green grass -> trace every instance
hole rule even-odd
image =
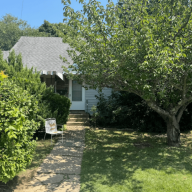
[[[37,141],[37,145],[33,159],[31,165],[28,166],[27,169],[31,169],[38,168],[43,161],[49,153],[50,153],[54,146],[57,140],[57,137],[54,136],[52,140],[52,144],[51,142],[50,135],[47,134],[46,137],[50,138],[45,140],[42,139]]]
[[[136,132],[97,130],[86,129],[86,145],[83,156],[81,175],[81,192],[150,192],[192,192],[192,134],[182,134],[181,138],[182,144],[180,148],[170,147],[166,146],[166,139],[165,135],[140,134]]]

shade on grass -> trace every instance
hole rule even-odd
[[[81,177],[81,191],[86,192],[90,191],[95,192],[139,192],[185,192],[192,192],[192,152],[191,144],[192,134],[184,134],[181,136],[182,142],[182,146],[178,148],[170,147],[166,146],[166,137],[163,135],[157,135],[139,134],[136,132],[131,132],[99,130],[94,130],[86,129],[86,147],[84,151],[82,164]]]

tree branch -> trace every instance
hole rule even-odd
[[[150,107],[155,111],[162,116],[168,116],[169,117],[170,116],[169,112],[168,112],[164,110],[158,106],[153,102],[149,101],[146,101],[149,107]]]
[[[183,23],[183,24],[176,34],[175,34],[173,39],[175,42],[175,39],[181,32],[183,28],[185,28],[188,23],[191,16],[192,8],[191,6],[190,12],[187,17],[186,19],[185,17],[185,23]]]
[[[179,111],[176,117],[178,123],[179,123],[184,111],[186,108],[191,102],[190,100],[188,103],[187,103],[179,109]]]
[[[189,104],[192,100],[192,97],[188,98],[186,98],[181,100],[181,101],[178,102],[178,105],[170,110],[171,114],[176,115],[178,111],[181,107],[185,105],[189,102]]]

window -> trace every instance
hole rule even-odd
[[[72,101],[82,101],[82,86],[80,84],[79,85],[77,81],[73,80],[72,83]]]

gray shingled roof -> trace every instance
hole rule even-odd
[[[69,66],[60,59],[60,55],[65,58],[71,63],[69,64],[73,64],[73,62],[68,55],[67,51],[66,51],[70,46],[67,44],[62,42],[62,38],[58,37],[21,37],[17,43],[15,44],[11,50],[14,49],[16,54],[22,53],[22,58],[23,64],[29,68],[33,67],[37,69],[37,71],[44,71],[42,70],[48,71],[52,71],[63,72],[62,66],[67,66],[65,67]],[[8,51],[4,51],[3,54],[4,54],[4,58],[5,60],[8,56]]]
[[[3,59],[6,59],[6,61],[9,55],[9,51],[2,51],[3,55]]]

